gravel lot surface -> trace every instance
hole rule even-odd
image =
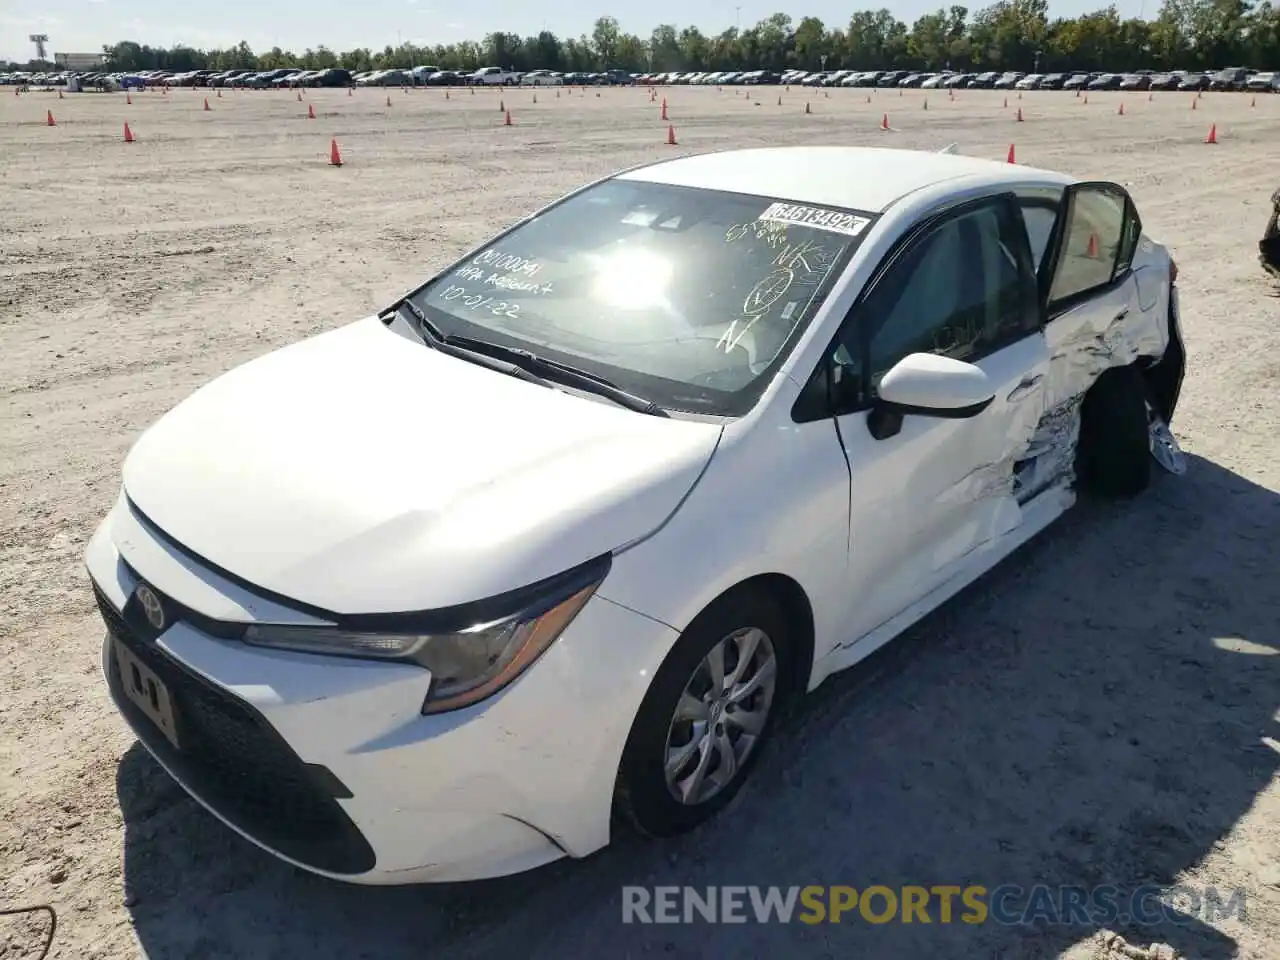
[[[1276,177],[1280,97],[1216,94],[1105,95],[964,93],[831,91],[672,88],[665,91],[679,146],[666,146],[667,126],[643,90],[461,92],[309,91],[314,121],[292,92],[227,92],[203,110],[203,93],[0,96],[0,798],[0,908],[49,901],[59,913],[53,957],[642,957],[1079,958],[1165,955],[1137,949],[1160,941],[1187,958],[1280,957],[1280,636],[1275,544],[1280,533],[1280,298],[1255,257]],[[1002,159],[1015,142],[1018,161],[1127,184],[1152,235],[1170,244],[1178,261],[1190,369],[1175,427],[1192,465],[1128,506],[1087,505],[869,662],[828,683],[781,733],[732,811],[691,837],[655,844],[624,836],[598,856],[501,881],[454,887],[364,889],[323,881],[277,863],[206,814],[144,754],[110,704],[98,670],[102,631],[80,561],[87,538],[116,495],[122,458],[141,430],[202,383],[252,356],[365,315],[486,236],[591,177],[681,152],[770,144],[877,144],[936,149],[955,141],[965,153]],[[1141,926],[908,924],[622,925],[623,884],[807,884],[1182,885],[1245,893],[1245,914]],[[38,924],[0,917],[0,957],[37,957]],[[338,138],[346,166],[328,167],[329,138]],[[1220,144],[1202,143],[1214,123]]]

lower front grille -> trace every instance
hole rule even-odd
[[[151,720],[126,697],[115,655],[110,658],[109,680],[118,706],[145,745],[166,764],[190,791],[249,836],[286,857],[319,870],[341,874],[366,873],[375,863],[374,851],[335,799],[351,795],[326,767],[304,763],[261,715],[252,707],[192,673],[156,647],[142,640],[119,613],[99,594],[98,603],[109,632],[160,678],[167,688],[175,708],[180,748],[176,750]]]

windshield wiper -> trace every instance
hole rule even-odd
[[[508,347],[487,341],[461,336],[448,336],[445,342],[518,365],[547,380],[551,380],[602,396],[630,410],[664,418],[669,417],[667,411],[651,399],[631,392],[598,375],[572,365],[544,357],[523,349]]]
[[[407,310],[413,319],[401,315],[430,345],[447,353],[467,359],[485,358],[491,367],[543,385],[552,380],[597,394],[633,411],[665,418],[669,416],[666,410],[650,399],[627,391],[606,379],[583,369],[543,357],[526,350],[509,347],[483,340],[457,335],[447,335],[430,321],[425,312],[410,300],[405,299],[395,307],[397,311]]]
[[[455,358],[462,359],[540,386],[549,387],[550,383],[523,365],[479,351],[459,345],[432,324],[418,308],[406,300],[397,305],[395,310],[406,323],[417,332],[430,347]]]

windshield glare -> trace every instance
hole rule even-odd
[[[770,198],[616,179],[597,184],[542,213],[438,277],[412,298],[442,331],[522,348],[584,369],[670,409],[724,416],[740,416],[751,408],[815,314],[874,217],[868,213],[784,202]]]

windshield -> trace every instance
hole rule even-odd
[[[478,251],[411,297],[445,335],[460,335],[520,348],[581,368],[676,411],[739,417],[753,406],[823,302],[874,217],[867,213],[783,202],[764,197],[616,179],[599,183],[555,206]]]

